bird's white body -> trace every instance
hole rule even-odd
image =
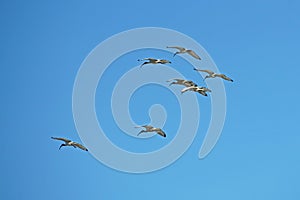
[[[140,59],[137,61],[143,61],[147,60],[147,61],[143,63],[140,67],[144,66],[142,65],[151,64],[164,64],[171,63],[169,60],[161,59],[147,58],[143,58],[145,59]]]
[[[85,151],[88,151],[88,149],[82,145],[80,144],[65,138],[51,137],[52,139],[59,140],[64,142],[66,143],[62,144],[61,145],[59,148],[59,149],[64,146],[73,146],[74,148],[78,148],[77,147]]]

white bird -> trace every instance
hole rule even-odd
[[[182,93],[189,91],[197,92],[203,95],[203,96],[207,96],[207,93],[205,92],[211,92],[211,90],[205,87],[191,86],[192,87],[187,87],[181,90],[181,94]]]
[[[190,80],[178,79],[174,78],[176,79],[171,79],[166,82],[172,82],[168,85],[170,86],[174,84],[182,85],[186,87],[195,86],[197,86],[197,84]]]
[[[88,149],[82,145],[80,144],[65,138],[51,137],[53,139],[63,141],[66,143],[60,145],[59,149],[61,149],[61,147],[66,146],[73,146],[75,148],[77,147],[85,151],[88,151]]]
[[[167,46],[167,48],[174,48],[180,51],[176,52],[175,52],[173,56],[177,55],[178,54],[188,53],[190,55],[195,58],[199,60],[201,60],[200,56],[199,56],[192,50],[177,46]]]
[[[161,59],[147,58],[143,58],[145,59],[138,59],[138,61],[142,61],[147,60],[149,61],[144,62],[140,67],[144,66],[142,65],[151,64],[164,64],[171,63],[169,60]]]
[[[164,131],[160,128],[156,128],[152,126],[148,125],[144,125],[142,126],[137,126],[134,128],[145,128],[145,130],[141,130],[137,135],[137,136],[141,134],[141,133],[148,132],[155,132],[160,135],[164,137],[166,137],[166,135]]]
[[[208,73],[210,75],[208,75],[203,79],[209,78],[213,78],[218,77],[223,79],[229,81],[233,82],[233,80],[225,75],[226,74],[218,74],[210,70],[205,70],[194,68],[194,70]]]

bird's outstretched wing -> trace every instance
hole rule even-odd
[[[225,80],[233,82],[233,80],[225,75],[223,74],[216,74],[216,76],[221,78]]]
[[[189,80],[187,81],[183,84],[187,87],[191,87],[192,86],[197,87],[197,84],[192,81]]]
[[[52,139],[59,140],[66,142],[67,143],[72,141],[70,140],[65,138],[51,137]]]
[[[147,60],[154,62],[152,61],[157,61],[157,59],[151,58],[146,58],[142,59],[138,59],[138,61],[142,61]]]
[[[178,81],[175,79],[170,79],[165,82],[167,82]]]
[[[187,53],[193,57],[199,60],[201,60],[200,56],[196,54],[193,50],[187,50]]]
[[[136,135],[138,136],[143,133],[148,131],[142,130]]]
[[[208,96],[206,92],[203,90],[197,90],[197,92],[204,96]]]
[[[73,144],[74,146],[79,148],[85,151],[88,151],[88,149],[82,145],[78,143],[74,142]]]
[[[212,91],[208,88],[204,87],[199,87],[199,90],[201,90],[205,92],[210,92]]]
[[[211,75],[215,73],[214,72],[210,70],[206,70],[194,68],[194,70],[198,71],[205,72]]]
[[[180,51],[185,51],[186,49],[182,47],[176,46],[168,46],[165,48],[174,48],[179,50]]]
[[[144,125],[140,126],[135,126],[135,128],[145,128],[147,130],[154,128],[153,127],[149,125]]]
[[[166,133],[160,129],[156,130],[157,134],[161,135],[162,137],[166,137]]]
[[[164,59],[157,59],[151,62],[155,62],[155,64],[164,64],[171,63],[171,61]]]
[[[174,81],[179,82],[184,82],[186,80],[182,79],[175,78],[173,79],[168,80],[165,82],[170,82]]]
[[[191,86],[189,87],[185,87],[185,88],[181,90],[181,93],[187,92],[187,91],[196,89],[199,88],[195,86]]]

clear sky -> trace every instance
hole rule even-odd
[[[194,199],[217,200],[223,199],[238,200],[265,200],[300,199],[300,133],[299,129],[300,109],[299,81],[300,65],[299,58],[300,46],[300,4],[297,0],[277,1],[201,1],[92,1],[5,1],[0,2],[0,21],[1,29],[0,45],[1,131],[0,199],[74,199]],[[203,160],[198,160],[198,151],[203,139],[209,120],[209,98],[199,97],[201,105],[201,126],[193,144],[183,156],[170,166],[155,172],[144,174],[132,174],[116,171],[102,164],[89,153],[66,147],[58,152],[59,142],[51,140],[50,136],[59,136],[81,141],[74,125],[72,110],[72,94],[74,81],[81,64],[90,51],[110,36],[129,29],[148,26],[163,27],[179,31],[190,36],[203,46],[213,59],[220,70],[234,79],[234,83],[225,83],[227,99],[227,113],[225,125],[221,137],[213,151]],[[155,150],[163,145],[163,138],[153,136],[149,145],[143,147],[126,145],[122,139],[116,136],[120,131],[112,121],[110,112],[105,118],[101,105],[107,103],[108,99],[101,99],[101,89],[109,91],[111,87],[99,86],[96,98],[97,114],[105,129],[115,135],[109,136],[115,143],[128,150],[137,151]],[[133,117],[138,125],[146,123],[148,106],[154,103],[166,103],[166,99],[160,99],[149,95],[143,96],[143,90],[138,90],[130,103]],[[172,139],[172,130],[178,127],[173,121],[167,121],[166,126],[168,133],[167,142]],[[127,58],[120,58],[129,70],[132,60],[137,64],[134,54],[129,54]],[[157,91],[163,93],[166,89],[155,86],[148,86],[144,90]],[[112,66],[113,73],[108,71],[103,81],[108,80],[119,71]],[[176,113],[177,103],[173,98],[174,104],[167,104],[166,109]],[[148,57],[140,50],[139,56]]]

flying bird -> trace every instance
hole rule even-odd
[[[226,74],[218,74],[210,70],[204,70],[195,68],[193,69],[197,71],[206,72],[208,75],[203,79],[210,78],[214,78],[218,77],[223,79],[229,81],[233,82],[233,80],[225,75]]]
[[[59,140],[65,142],[65,143],[60,145],[59,149],[61,149],[61,147],[66,146],[73,146],[75,148],[77,147],[85,151],[88,151],[88,149],[82,145],[73,141],[72,141],[68,139],[55,137],[50,137],[55,140]]]
[[[145,59],[138,59],[138,61],[142,61],[147,60],[149,61],[144,62],[140,67],[144,66],[142,65],[151,64],[164,64],[171,63],[169,60],[161,59],[147,58],[143,58]]]
[[[200,56],[199,56],[192,50],[177,46],[168,46],[165,48],[174,48],[180,51],[175,52],[173,56],[177,55],[178,54],[188,53],[190,55],[195,58],[199,60],[201,60]]]
[[[172,82],[168,85],[170,86],[174,84],[182,85],[186,87],[197,86],[197,84],[190,80],[178,79],[171,79],[166,82]]]
[[[211,90],[205,87],[193,86],[189,87],[187,87],[181,90],[181,93],[186,93],[184,92],[190,91],[197,92],[203,95],[203,96],[207,96],[207,93],[205,92],[211,92]]]
[[[166,137],[166,135],[164,131],[160,128],[156,128],[152,126],[148,125],[144,125],[142,126],[138,126],[134,128],[145,128],[145,130],[141,130],[137,135],[138,137],[141,133],[148,132],[155,132],[163,137]]]

